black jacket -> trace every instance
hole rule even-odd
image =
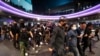
[[[59,48],[64,47],[65,34],[65,32],[63,28],[59,26],[56,26],[53,30],[51,38],[51,47],[54,48]]]
[[[30,36],[28,32],[21,32],[19,36],[19,41],[27,42]]]

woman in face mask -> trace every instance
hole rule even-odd
[[[76,25],[73,24],[71,28],[73,29],[71,30],[76,30],[77,29]]]
[[[78,49],[77,48],[77,36],[78,36],[76,31],[77,27],[75,24],[73,24],[69,27],[69,31],[68,29],[66,40],[67,40],[67,46],[69,47],[69,51],[74,53],[74,56],[80,56],[79,53]]]

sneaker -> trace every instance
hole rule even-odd
[[[28,56],[28,53],[25,53],[25,56]]]
[[[38,47],[38,45],[35,46]]]
[[[40,45],[43,45],[43,42],[40,42]]]
[[[38,53],[38,50],[36,50],[35,53]]]
[[[35,50],[34,46],[32,49]]]

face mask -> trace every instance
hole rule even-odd
[[[76,30],[78,28],[76,27],[72,27],[73,30]]]

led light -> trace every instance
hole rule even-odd
[[[18,14],[17,15],[29,18],[33,18],[31,19],[35,18],[44,19],[55,19],[53,20],[58,19],[59,19],[60,16],[64,16],[68,18],[75,18],[85,16],[92,14],[97,13],[100,11],[99,8],[100,10],[100,4],[98,4],[98,5],[86,10],[79,12],[71,14],[65,15],[52,16],[40,15],[28,13],[17,9],[5,3],[0,0],[1,9],[14,14]]]
[[[2,6],[0,6],[1,9],[11,13],[16,14],[20,16],[31,18],[35,18],[34,17],[25,15],[14,11],[8,9]],[[73,16],[67,17],[70,18],[74,18],[84,16],[96,13],[96,12],[100,11],[100,8],[98,8],[98,9],[93,11],[82,14]],[[60,19],[58,18],[48,18],[44,17],[47,19]],[[60,16],[59,15],[59,17],[60,17]]]
[[[8,12],[19,15],[20,16],[26,17],[28,18],[32,18],[34,17],[27,16],[23,14],[21,14],[17,12],[10,10],[2,6],[0,6],[0,10],[1,9]]]
[[[99,10],[100,12],[100,8],[95,10],[94,10],[90,12],[79,15],[74,16],[70,17],[67,18],[75,18],[84,16],[94,14],[98,12]]]
[[[24,16],[24,17],[34,18],[32,16],[29,16],[8,9],[2,6],[0,6],[1,9],[5,10],[5,11],[7,11],[7,12],[11,12],[11,13],[17,14],[17,15]],[[75,16],[71,16],[67,18],[75,18],[76,17],[86,16],[86,15],[89,15],[97,12],[100,11],[100,8],[97,9],[97,10],[94,11],[88,12],[84,14],[76,15]],[[59,18],[54,18],[54,19],[59,19]],[[49,18],[49,19],[53,19],[53,18]],[[46,18],[46,17],[45,17]],[[48,19],[48,18],[47,18]]]
[[[51,16],[42,15],[33,14],[22,11],[15,8],[7,4],[0,0],[0,4],[2,4],[7,7],[11,9],[16,11],[17,12],[23,13],[28,15],[33,16],[34,15],[34,17],[46,17],[55,18]],[[100,7],[100,4],[97,5],[89,9],[79,12],[71,14],[64,15],[64,16],[69,17],[67,16],[72,16],[80,14],[86,13],[99,7]],[[54,16],[58,18],[60,16],[62,16],[62,15],[58,15],[58,16]]]

